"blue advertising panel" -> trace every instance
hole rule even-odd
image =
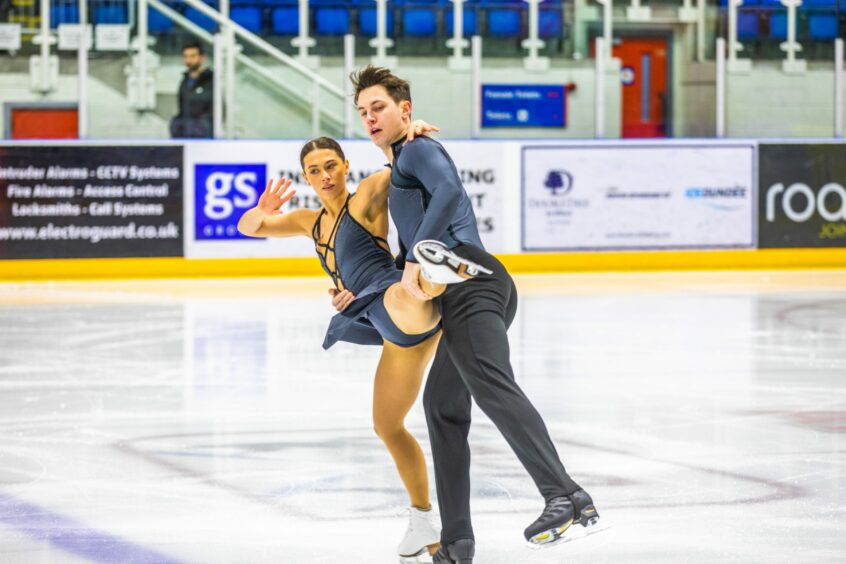
[[[566,90],[564,85],[518,85],[488,84],[482,86],[482,127],[566,127]]]
[[[195,164],[195,239],[200,240],[242,239],[247,237],[237,232],[237,224],[244,212],[256,205],[266,183],[266,164]]]

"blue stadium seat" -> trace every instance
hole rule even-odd
[[[437,28],[435,11],[427,9],[416,9],[408,8],[403,11],[403,32],[405,36],[420,37],[427,37],[434,36]]]
[[[563,33],[562,11],[557,9],[540,9],[538,16],[538,31],[541,38],[561,37]]]
[[[477,34],[477,15],[475,9],[463,9],[463,20],[462,25],[464,38]],[[446,13],[446,17],[447,35],[452,36],[454,33],[454,12],[451,8]]]
[[[260,33],[262,29],[262,9],[257,7],[240,6],[230,8],[230,15],[231,19],[249,31],[256,34]]]
[[[377,32],[377,11],[375,8],[371,9],[360,9],[358,21],[360,34],[367,36],[375,36]],[[388,4],[388,8],[386,16],[386,34],[390,37],[393,33],[393,12]]]
[[[803,0],[803,4],[799,8],[799,10],[822,8],[833,9],[837,7],[837,0]]]
[[[188,7],[183,14],[186,18],[208,32],[214,32],[217,30],[218,26],[217,22],[195,9],[190,7]]]
[[[94,22],[98,24],[128,24],[127,4],[110,4],[96,6],[94,10]]]
[[[316,33],[320,35],[343,35],[348,33],[350,29],[349,12],[346,8],[320,8],[315,10],[316,29]]]
[[[272,23],[272,30],[274,34],[281,35],[299,35],[299,8],[283,7],[273,9],[271,15]]]
[[[832,41],[838,37],[838,23],[837,16],[833,13],[828,14],[811,14],[808,19],[810,38],[816,41]]]
[[[389,0],[387,5],[389,10],[392,6],[396,7],[401,6],[406,6],[411,9],[418,9],[422,7],[426,7],[447,4],[451,4],[450,0]],[[358,4],[362,5],[373,6],[375,1],[371,0],[359,0]]]
[[[520,11],[513,9],[490,9],[487,14],[487,30],[488,34],[494,37],[518,37],[520,34],[521,20],[521,15]]]
[[[78,4],[68,3],[62,3],[60,4],[52,4],[50,8],[50,24],[51,28],[56,28],[60,24],[68,23],[77,24],[79,23],[79,11]]]
[[[786,12],[780,12],[772,15],[770,19],[770,31],[769,36],[774,39],[783,40],[787,40],[787,16]]]
[[[743,41],[748,41],[758,39],[760,35],[760,19],[757,11],[739,11],[737,18],[737,22],[738,40]]]
[[[156,34],[167,32],[173,29],[174,23],[168,18],[153,8],[148,8],[148,32]]]

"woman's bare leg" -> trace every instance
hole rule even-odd
[[[424,510],[430,508],[429,484],[424,454],[418,442],[405,427],[405,417],[418,396],[425,369],[433,355],[440,337],[438,333],[418,346],[405,348],[386,342],[377,368],[374,386],[373,413],[374,429],[389,451],[394,461],[401,479],[409,495],[411,505]],[[436,547],[429,552],[437,551]]]
[[[384,299],[384,305],[392,321],[402,332],[411,335],[424,333],[434,328],[440,320],[440,315],[431,300],[423,301],[412,296],[402,287],[401,283],[395,283],[387,289]],[[430,282],[423,277],[421,272],[419,279],[422,290],[433,297],[440,296],[446,289],[446,284],[435,284]]]

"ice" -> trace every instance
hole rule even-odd
[[[331,311],[325,278],[0,284],[0,563],[152,562],[390,564],[407,522],[399,513],[408,502],[388,454],[371,428],[372,378],[380,349],[340,344],[326,353],[320,346]],[[825,271],[543,275],[517,277],[522,302],[510,333],[512,361],[519,381],[544,417],[569,473],[590,492],[610,530],[545,551],[525,548],[521,530],[540,513],[543,501],[493,425],[476,409],[471,435],[474,522],[478,564],[555,563],[845,562],[846,551],[846,270]],[[431,460],[420,402],[406,421]]]

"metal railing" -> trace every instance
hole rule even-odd
[[[199,0],[182,0],[189,6],[218,23],[222,32],[217,38],[159,0],[138,0],[139,20],[139,35],[142,39],[138,43],[139,57],[142,61],[146,59],[146,9],[148,5],[201,39],[214,45],[218,65],[223,61],[224,81],[223,88],[228,110],[225,133],[221,132],[221,123],[217,123],[217,137],[234,137],[234,95],[235,91],[234,62],[236,61],[283,90],[285,94],[311,106],[313,135],[318,135],[320,131],[321,116],[343,128],[345,136],[351,137],[353,133],[350,113],[332,114],[319,103],[319,92],[324,91],[344,103],[347,99],[344,90],[261,38],[230,19],[222,11],[228,11],[228,2],[222,3],[220,12]],[[313,89],[305,95],[249,57],[239,52],[235,38],[249,44],[300,75],[312,83]],[[143,89],[147,86],[146,81],[140,80],[136,83]],[[143,101],[147,95],[141,91],[137,97]],[[221,112],[216,112],[216,119],[221,120]],[[215,96],[220,96],[219,89],[215,89]],[[222,105],[217,101],[216,106]]]

